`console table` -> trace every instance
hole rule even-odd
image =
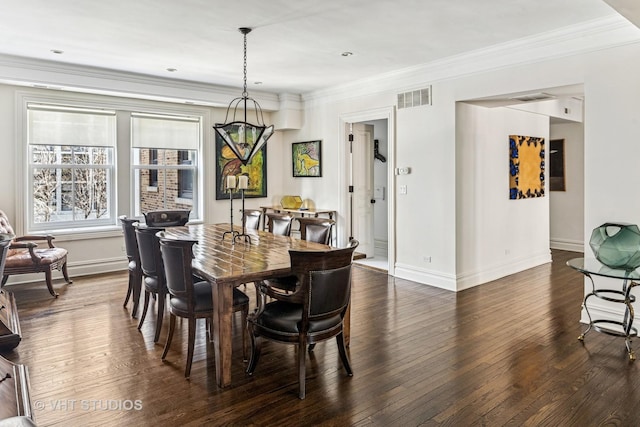
[[[300,215],[301,217],[308,216],[318,217],[320,215],[327,215],[329,219],[333,219],[336,223],[334,225],[335,233],[332,233],[331,240],[334,246],[337,244],[337,211],[329,209],[320,209],[316,208],[302,209],[294,209],[284,208],[280,206],[261,206],[262,214],[262,230],[266,230],[266,212],[270,211],[278,213],[289,213],[295,215]]]
[[[640,284],[640,270],[627,271],[608,267],[593,258],[575,258],[567,261],[568,266],[580,272],[591,280],[592,291],[586,295],[582,305],[589,319],[589,324],[586,330],[577,338],[584,342],[584,337],[592,328],[599,332],[614,336],[624,337],[628,355],[631,361],[635,360],[635,354],[631,346],[631,339],[639,334],[637,329],[633,327],[634,311],[632,304],[635,300],[635,296],[631,292],[632,288]],[[587,301],[591,296],[614,303],[625,304],[624,314],[621,320],[598,319],[593,320],[589,312]],[[621,289],[608,289],[596,288],[593,276],[612,278],[621,280]]]
[[[33,418],[29,389],[29,385],[27,368],[21,364],[15,364],[0,356],[0,419],[21,416]]]

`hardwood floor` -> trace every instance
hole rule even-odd
[[[234,318],[233,387],[219,390],[215,382],[215,359],[203,323],[199,323],[191,379],[184,380],[187,323],[178,321],[176,334],[165,364],[160,359],[169,323],[165,323],[159,344],[153,344],[155,306],[150,309],[141,333],[136,328],[137,322],[122,305],[127,286],[127,272],[74,279],[74,284],[53,283],[60,296],[53,300],[41,283],[11,287],[17,298],[23,336],[21,344],[5,358],[28,365],[36,422],[41,426],[111,426],[288,425],[471,426],[561,426],[638,425],[637,407],[640,402],[640,362],[629,363],[623,340],[594,332],[588,334],[583,345],[576,339],[585,325],[579,324],[583,277],[564,265],[576,253],[555,251],[554,262],[465,291],[454,293],[392,277],[363,267],[355,267],[353,277],[351,359],[354,375],[351,379],[343,372],[334,340],[319,344],[307,364],[307,399],[298,400],[294,347],[265,342],[262,357],[253,378],[245,376],[241,354],[240,315]],[[255,294],[252,287],[246,290],[253,302]]]

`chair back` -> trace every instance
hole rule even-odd
[[[137,240],[134,225],[140,222],[136,219],[132,218],[128,218],[124,215],[119,217],[122,225],[125,243],[125,248],[127,256],[130,261],[139,261],[139,252]]]
[[[287,214],[271,213],[267,213],[266,215],[268,219],[268,231],[276,235],[290,236],[291,232],[291,227],[293,216]]]
[[[262,210],[243,210],[243,219],[246,229],[251,230],[259,230],[260,221],[262,214]]]
[[[151,227],[158,227],[181,226],[186,225],[189,220],[190,210],[154,210],[143,213],[147,225]]]
[[[192,265],[193,255],[193,246],[198,241],[166,239],[163,232],[159,232],[160,247],[164,269],[166,283],[168,291],[172,296],[183,299],[187,301],[189,311],[193,311],[194,304],[193,291]]]
[[[144,276],[156,278],[160,283],[164,282],[164,274],[161,254],[160,249],[160,242],[156,234],[165,229],[157,227],[148,227],[139,224],[135,226],[135,232],[137,240],[140,257],[141,268]]]
[[[331,238],[332,228],[336,221],[326,218],[302,217],[296,219],[300,224],[301,239],[314,242],[328,245]]]
[[[353,254],[359,243],[357,240],[352,240],[347,248],[337,249],[331,249],[324,251],[301,251],[293,250],[289,251],[291,261],[292,271],[298,278],[304,306],[302,325],[309,321],[332,316],[343,313],[349,302],[351,291],[351,269]]]

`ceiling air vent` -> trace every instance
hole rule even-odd
[[[539,92],[537,93],[532,93],[520,95],[509,98],[509,99],[523,102],[540,101],[544,100],[555,99],[555,96],[547,93]]]
[[[425,105],[431,105],[431,87],[429,86],[428,88],[420,89],[407,92],[401,93],[397,95],[397,101],[398,109],[407,108]]]

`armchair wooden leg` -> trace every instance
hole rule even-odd
[[[251,343],[251,353],[248,366],[247,367],[246,372],[248,375],[252,375],[257,365],[261,352],[261,341],[260,337],[255,337],[249,328]]]
[[[341,360],[344,367],[348,375],[349,376],[353,376],[353,372],[350,363],[346,350],[343,333],[336,336],[336,339]]]
[[[49,291],[52,296],[56,298],[58,297],[58,295],[53,288],[52,283],[52,274],[50,269],[48,269],[45,273],[46,284]]]
[[[67,262],[65,261],[62,267],[62,271],[65,281],[69,284],[73,283],[73,282],[69,277],[67,267]]]

